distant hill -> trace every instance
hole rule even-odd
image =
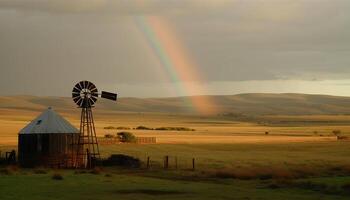
[[[219,96],[210,96],[217,106],[218,114],[236,114],[259,115],[300,115],[323,114],[350,114],[350,97],[343,97],[323,95],[291,94],[263,94],[254,93],[250,94],[246,94]],[[150,112],[173,113],[195,114],[193,110],[189,109],[188,104],[185,103],[190,97],[175,97],[171,98],[120,98],[117,103],[100,99],[96,106],[99,111],[114,111],[137,112]],[[48,97],[26,96],[4,96],[0,98],[0,109],[14,109],[39,111],[51,106],[58,110],[64,110],[68,111],[77,108],[70,97]]]

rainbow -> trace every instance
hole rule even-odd
[[[201,114],[215,114],[215,106],[210,96],[190,96],[194,94],[204,94],[206,93],[204,89],[201,85],[203,82],[195,65],[190,59],[186,50],[176,35],[170,24],[160,17],[156,16],[136,16],[134,19],[137,26],[144,36],[153,52],[159,60],[161,66],[172,82],[179,83],[176,89],[178,94],[186,94],[189,98],[189,107]]]

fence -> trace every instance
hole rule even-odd
[[[102,145],[110,145],[117,144],[121,143],[120,139],[115,137],[111,138],[101,137],[96,138],[98,139],[98,143]]]
[[[155,144],[156,142],[156,137],[136,137],[136,143],[143,144]]]
[[[179,158],[176,156],[171,156],[165,155],[162,160],[156,159],[157,158],[153,159],[149,156],[147,157],[145,162],[144,163],[146,168],[149,169],[158,169],[162,168],[167,170],[170,169],[184,169],[193,170],[193,172],[196,168],[196,159],[194,158]]]
[[[98,143],[102,145],[109,145],[118,144],[122,143],[120,139],[121,138],[115,137],[110,138],[104,137],[98,137]],[[156,137],[136,137],[136,143],[141,144],[155,144],[156,142]]]

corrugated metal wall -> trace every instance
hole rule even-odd
[[[21,166],[26,167],[42,166],[61,167],[70,167],[73,153],[73,145],[77,138],[79,134],[19,134],[18,145],[18,155],[19,161]]]

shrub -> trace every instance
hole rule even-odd
[[[151,128],[143,126],[139,126],[134,129],[139,130],[153,130],[153,128]]]
[[[14,173],[7,168],[2,168],[4,169],[0,169],[0,174],[7,175],[11,175]]]
[[[195,129],[193,129],[185,127],[158,127],[160,128],[156,128],[155,130],[159,130],[172,131],[195,131]]]
[[[120,130],[130,130],[132,128],[128,127],[118,127],[115,129]]]
[[[115,127],[111,126],[106,126],[108,127],[104,127],[104,129],[110,130],[113,129],[117,129]]]
[[[15,174],[15,173],[19,171],[19,167],[16,165],[10,165],[2,169],[0,169],[0,174],[9,175]]]
[[[59,173],[55,173],[52,175],[52,179],[55,180],[63,180],[63,176]]]
[[[332,133],[336,136],[340,135],[341,134],[341,130],[333,130]]]
[[[104,137],[107,138],[114,138],[115,136],[111,134],[105,134]]]
[[[337,136],[337,140],[349,140],[349,137],[347,136]]]
[[[136,142],[136,138],[132,133],[128,132],[119,132],[118,134],[117,132],[118,138],[119,136],[121,142],[134,143]]]
[[[141,161],[138,159],[130,156],[119,154],[113,154],[115,155],[111,155],[108,159],[104,160],[103,160],[102,164],[105,166],[120,166],[124,167],[139,168],[141,165]]]
[[[101,174],[102,170],[101,168],[97,167],[93,168],[90,172],[92,174],[98,175]]]
[[[5,165],[9,163],[7,161],[6,158],[1,157],[1,154],[0,157],[0,165]]]

